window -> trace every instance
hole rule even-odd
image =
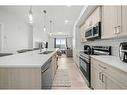
[[[55,42],[56,40],[55,44],[56,42],[56,48],[63,49],[67,48],[66,47],[66,39],[64,38],[56,38]]]

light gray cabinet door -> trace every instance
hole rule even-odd
[[[41,85],[42,89],[50,89],[52,85],[52,59],[49,59],[42,68],[41,77],[41,81],[42,81]]]
[[[103,89],[102,80],[101,75],[102,77],[102,71],[94,67],[92,69],[91,84],[94,89]]]
[[[114,79],[108,75],[105,74],[105,89],[121,89],[119,82]]]
[[[123,36],[127,36],[127,6],[122,6],[122,32],[118,35]]]
[[[103,6],[102,9],[102,37],[103,39],[108,38],[110,38],[117,37],[118,31],[120,34],[121,30],[121,6]]]

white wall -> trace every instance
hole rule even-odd
[[[3,28],[3,38],[2,36],[3,42],[3,47],[2,52],[14,52],[18,50],[26,48],[30,48],[35,47],[35,42],[38,41],[47,41],[49,42],[49,46],[50,48],[54,48],[54,39],[49,37],[49,27],[47,27],[47,31],[45,33],[43,30],[43,17],[41,11],[40,13],[41,9],[40,7],[40,11],[39,11],[33,10],[33,15],[34,21],[33,26],[30,26],[28,23],[28,14],[29,8],[28,6],[24,7],[14,6],[13,7],[7,6],[0,6],[0,24],[2,24]],[[72,31],[68,30],[69,29],[62,31],[60,28],[61,32],[72,36]],[[68,39],[69,47],[72,47],[72,38],[70,38]],[[58,33],[56,31],[54,28],[53,31],[54,33]],[[69,26],[68,26],[68,27],[72,28]],[[38,8],[36,9],[38,10]],[[63,22],[64,24],[64,21]]]
[[[26,20],[21,17],[20,17],[14,13],[9,11],[10,10],[7,10],[0,8],[0,23],[2,24],[3,28],[3,39],[2,37],[3,41],[3,51],[1,52],[15,52],[17,50],[24,49],[22,48],[27,48],[31,47],[31,44],[28,43],[32,43],[29,41],[33,38],[31,38],[31,33],[32,33],[28,23]]]
[[[48,32],[49,31],[44,32],[43,30],[43,26],[41,22],[37,21],[35,21],[33,25],[33,29],[34,27],[33,32],[33,40],[34,46],[32,47],[36,47],[35,43],[37,42],[48,41],[49,43]]]

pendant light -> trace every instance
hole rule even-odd
[[[29,23],[32,24],[33,22],[33,16],[32,9],[32,5],[29,10],[29,16],[28,14],[29,19]]]
[[[47,14],[46,10],[43,10],[44,16],[44,25],[43,30],[45,33],[46,29],[46,12]]]
[[[52,24],[52,20],[50,20],[50,30],[49,35],[52,36],[52,26],[53,28]]]

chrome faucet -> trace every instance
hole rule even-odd
[[[46,48],[46,42],[44,41],[43,41],[39,43],[39,48],[41,53],[42,51],[42,49]],[[48,49],[46,49],[46,50],[47,50]]]

